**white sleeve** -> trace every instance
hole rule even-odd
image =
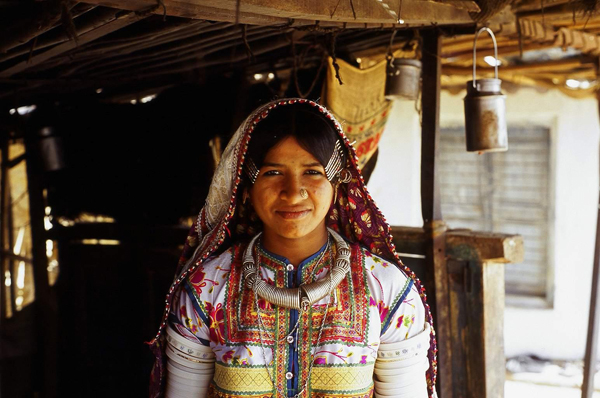
[[[427,386],[425,372],[429,368],[428,351],[430,344],[430,338],[431,328],[427,322],[424,329],[414,336],[405,340],[393,343],[381,343],[379,348],[374,370],[375,397],[388,398],[428,398]]]
[[[180,334],[168,324],[166,337],[167,343],[166,351],[167,357],[167,371],[166,398],[175,398],[202,397],[206,396],[209,385],[213,377],[214,371],[215,356],[211,348],[195,342],[191,341]]]

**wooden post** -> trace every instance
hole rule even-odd
[[[598,321],[600,317],[600,296],[598,290],[600,282],[600,201],[599,199],[596,238],[596,242],[593,268],[592,285],[590,301],[587,341],[585,354],[584,375],[582,387],[582,398],[592,398],[594,390],[594,380],[596,360],[598,345]],[[600,93],[599,98],[600,103]]]
[[[451,360],[452,393],[455,398],[503,398],[505,366],[503,345],[504,279],[504,263],[520,263],[524,258],[523,238],[517,235],[475,232],[467,230],[449,230],[445,233],[448,274],[449,308],[451,330],[449,334],[452,353]],[[417,255],[428,253],[431,238],[424,228],[392,227],[397,252]]]
[[[57,305],[55,292],[50,288],[47,269],[48,263],[46,255],[46,233],[44,225],[45,207],[43,192],[41,160],[37,145],[36,136],[37,131],[26,131],[25,142],[27,165],[27,177],[29,198],[32,247],[33,277],[35,289],[36,338],[37,348],[35,365],[36,383],[36,388],[41,398],[53,398],[57,396]]]
[[[426,273],[424,281],[434,318],[434,326],[436,330],[438,346],[438,391],[440,398],[452,398],[452,390],[449,298],[448,293],[448,280],[445,256],[445,237],[446,225],[442,220],[439,185],[437,175],[437,160],[439,137],[439,119],[441,76],[441,38],[436,29],[424,31],[423,36],[422,62],[423,66],[422,107],[421,189],[421,199],[424,228],[427,237],[426,250]]]
[[[0,178],[0,267],[0,271],[2,275],[1,286],[0,292],[2,296],[0,302],[2,306],[0,311],[3,321],[7,316],[7,305],[10,304],[14,314],[14,305],[11,303],[7,303],[8,295],[8,290],[5,284],[5,270],[9,268],[13,286],[15,278],[9,265],[9,259],[5,253],[9,248],[6,242],[8,236],[7,232],[8,226],[8,214],[10,210],[9,198],[8,197],[10,187],[8,183],[8,133],[0,137],[2,141],[0,144],[1,149]],[[14,297],[11,292],[10,298],[14,304]]]

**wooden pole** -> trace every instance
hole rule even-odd
[[[427,237],[425,266],[426,272],[424,278],[425,286],[428,291],[429,303],[432,309],[438,342],[438,390],[440,398],[452,398],[451,352],[448,277],[446,266],[445,239],[446,226],[442,219],[437,165],[439,136],[439,119],[441,79],[441,37],[436,29],[424,31],[423,36],[422,62],[423,66],[422,107],[421,187],[421,195],[422,213],[425,233]]]
[[[599,200],[596,237],[596,242],[593,269],[592,284],[589,315],[587,341],[585,354],[584,375],[582,387],[582,398],[592,398],[594,390],[594,380],[596,360],[598,345],[598,321],[600,317],[600,296],[598,293],[598,289],[600,282],[600,197]],[[598,99],[600,102],[600,92]]]
[[[45,207],[43,192],[43,178],[40,155],[37,146],[36,136],[37,132],[28,130],[25,136],[25,142],[27,165],[27,176],[32,246],[33,276],[36,296],[34,306],[36,325],[35,329],[37,345],[35,367],[36,389],[40,398],[53,398],[57,396],[57,368],[58,342],[57,307],[56,294],[49,284],[48,271],[48,260],[46,256],[46,233],[44,225]]]
[[[9,259],[4,253],[9,250],[8,246],[5,242],[7,238],[7,228],[8,226],[7,217],[9,210],[9,206],[7,194],[9,189],[8,180],[8,131],[5,136],[4,133],[0,138],[2,141],[0,144],[1,149],[0,180],[0,261],[2,278],[1,287],[2,296],[0,302],[2,306],[0,311],[3,320],[7,318],[8,305],[13,305],[7,302],[9,296],[8,292],[12,290],[5,285],[5,271],[8,269],[11,273],[11,280],[13,285],[15,282],[15,278],[9,265]],[[10,293],[10,300],[14,302],[14,297]],[[10,311],[12,312],[14,316],[14,311]]]

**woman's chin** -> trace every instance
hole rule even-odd
[[[294,225],[289,225],[286,229],[283,225],[272,231],[273,234],[282,238],[290,240],[298,240],[309,239],[313,237],[313,235],[317,234],[321,231],[318,232],[319,227]]]

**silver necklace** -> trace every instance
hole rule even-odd
[[[259,275],[259,268],[254,259],[253,254],[253,249],[256,241],[261,234],[259,233],[250,242],[245,252],[243,260],[243,279],[247,287],[253,290],[262,298],[277,306],[286,308],[306,311],[312,305],[326,296],[330,291],[330,283],[325,280],[321,280],[295,288],[282,288],[276,287],[265,282]],[[338,233],[330,229],[328,229],[335,242],[337,253],[335,261],[330,271],[331,275],[330,278],[335,288],[342,281],[350,270],[350,256],[351,252],[349,246]]]

